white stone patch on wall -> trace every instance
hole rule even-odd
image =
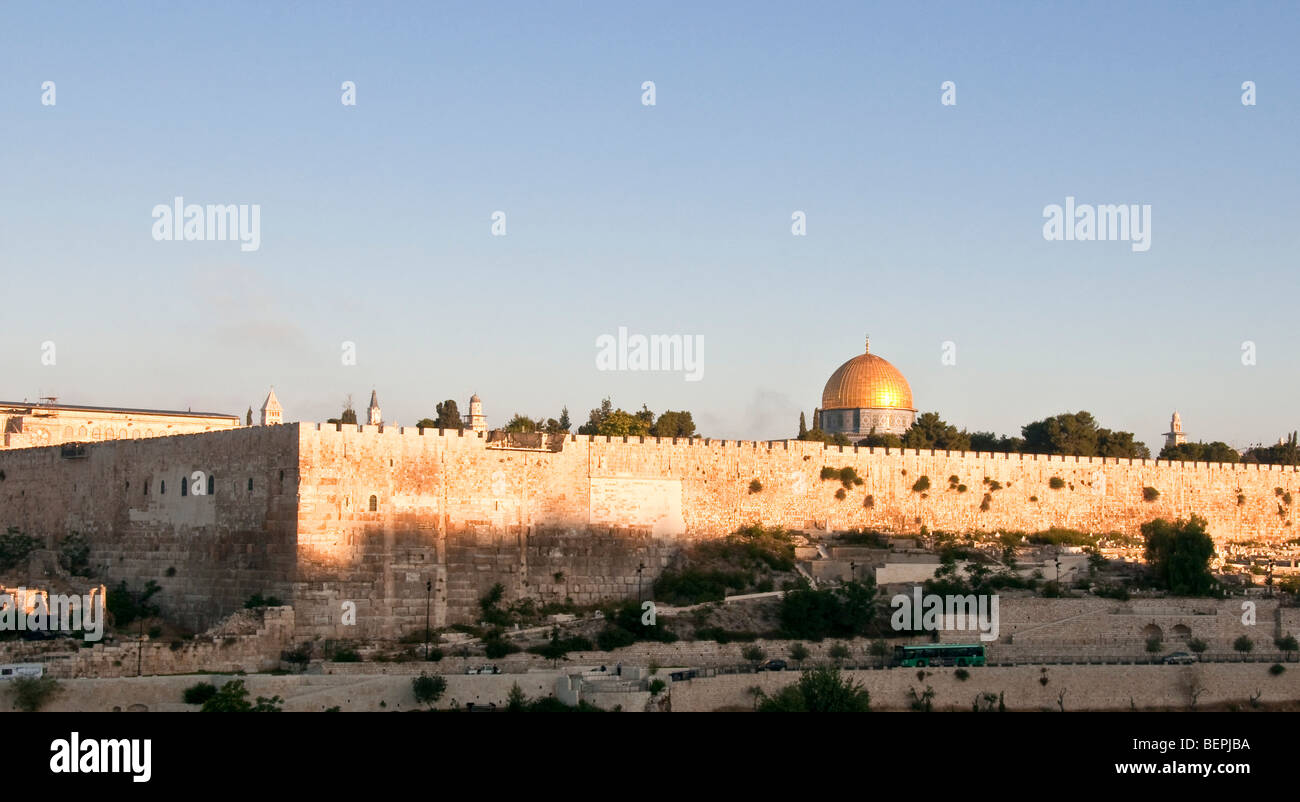
[[[214,525],[216,521],[216,504],[213,495],[188,493],[181,496],[181,484],[183,479],[188,485],[192,471],[176,467],[164,473],[155,473],[151,476],[148,495],[144,495],[142,488],[139,496],[134,496],[134,484],[132,494],[127,497],[130,503],[129,514],[130,521],[134,523],[155,523],[194,526]],[[217,477],[216,493],[239,492],[231,489],[230,480]],[[162,491],[162,482],[166,483],[165,492]]]
[[[652,527],[654,536],[683,534],[686,528],[682,508],[682,483],[678,479],[590,478],[590,520],[592,524],[601,525]]]
[[[793,471],[787,474],[787,485],[793,495],[802,495],[808,492],[809,484],[806,474],[802,471]]]
[[[436,514],[440,512],[440,496],[432,493],[424,494],[402,493],[394,493],[389,502],[392,507],[392,511],[396,513],[423,513]]]

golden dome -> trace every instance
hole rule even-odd
[[[836,370],[824,387],[821,409],[891,408],[913,410],[913,402],[910,386],[899,370],[886,360],[867,351],[847,361]]]

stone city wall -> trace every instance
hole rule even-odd
[[[175,437],[87,444],[81,457],[65,457],[59,447],[0,451],[0,527],[12,525],[43,538],[50,549],[70,530],[92,538],[92,563],[104,583],[159,581],[163,607],[198,629],[237,608],[252,593],[277,596],[296,605],[300,637],[395,636],[422,627],[427,613],[434,626],[478,620],[477,601],[493,584],[506,586],[506,603],[525,595],[580,603],[615,597],[636,597],[686,541],[721,536],[749,523],[832,530],[863,526],[895,532],[1040,530],[1055,526],[1136,534],[1145,520],[1202,515],[1217,541],[1294,538],[1288,493],[1298,490],[1296,468],[827,446],[817,443],[572,436],[531,449],[478,433],[390,427],[292,424]],[[216,476],[214,496],[178,495],[179,481],[199,469]],[[862,481],[837,497],[840,481],[820,479],[822,468],[853,468]],[[923,476],[930,488],[913,489]]]
[[[289,599],[296,561],[296,507],[297,437],[293,427],[253,427],[213,433],[87,444],[80,448],[60,446],[0,451],[0,531],[11,526],[40,539],[43,548],[56,551],[65,535],[78,531],[91,541],[90,561],[95,583],[113,587],[123,580],[136,592],[152,579],[163,588],[151,601],[161,606],[170,617],[197,631],[204,629],[240,607],[254,592]],[[193,492],[193,472],[202,471],[200,495]],[[213,492],[207,493],[209,476]]]

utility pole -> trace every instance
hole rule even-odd
[[[139,621],[138,651],[137,660],[137,676],[142,676],[142,650],[144,635],[144,614],[143,605],[138,605]]]
[[[430,618],[431,600],[432,580],[426,580],[426,617],[425,640],[425,660],[428,661],[430,649],[430,639],[431,635],[430,628]]]

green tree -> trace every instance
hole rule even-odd
[[[645,424],[648,429],[653,428],[655,421],[655,415],[643,402],[643,408],[634,415]]]
[[[1258,446],[1248,449],[1241,457],[1241,462],[1252,463],[1288,465],[1300,465],[1300,445],[1297,441],[1297,433],[1293,432],[1272,446]]]
[[[1130,432],[1114,431],[1107,429],[1099,429],[1097,435],[1097,444],[1095,456],[1105,457],[1149,459],[1150,455],[1149,449],[1144,445],[1136,441],[1134,434]]]
[[[543,428],[546,433],[551,434],[569,434],[571,425],[567,407],[563,407],[560,419],[551,418],[547,419],[543,427],[539,418],[539,427]]]
[[[970,435],[943,421],[936,412],[927,412],[918,417],[901,438],[902,446],[909,448],[925,448],[964,451],[970,449]]]
[[[660,437],[690,437],[696,435],[696,429],[690,411],[675,411],[667,410],[659,416],[651,430],[652,435]]]
[[[1244,654],[1252,651],[1254,645],[1252,639],[1245,635],[1241,635],[1234,641],[1233,646],[1234,650]]]
[[[340,417],[328,419],[326,423],[337,424],[350,424],[354,425],[358,422],[351,395],[348,395],[345,400],[344,407]]]
[[[805,413],[801,411],[799,417],[799,422],[797,439],[802,440],[806,439],[808,431],[806,423]]]
[[[1159,452],[1158,459],[1165,460],[1231,463],[1237,463],[1241,458],[1237,451],[1221,441],[1217,441],[1207,444],[1202,442],[1173,445],[1167,445]]]
[[[764,699],[758,707],[760,712],[868,712],[870,708],[870,696],[866,689],[850,679],[843,677],[837,668],[821,667],[804,672],[797,682],[784,688],[775,695]]]
[[[1023,439],[1004,435],[1000,437],[992,432],[974,432],[969,435],[970,439],[970,450],[982,452],[1017,453],[1022,451],[1024,447]]]
[[[218,690],[212,683],[197,683],[186,688],[183,693],[183,701],[188,704],[196,704],[201,705],[217,694]]]
[[[506,712],[526,712],[528,703],[525,695],[518,683],[512,683],[512,687],[507,697]]]
[[[441,698],[446,691],[447,681],[441,676],[431,676],[422,672],[418,677],[412,678],[412,690],[417,702],[425,705],[431,709]]]
[[[150,599],[162,590],[156,581],[151,578],[139,592],[130,591],[124,579],[106,594],[105,603],[108,612],[112,615],[114,625],[119,629],[127,626],[139,618],[147,618],[158,614],[159,610],[157,606],[150,603]]]
[[[877,629],[876,587],[873,580],[845,582],[841,587],[815,590],[806,587],[788,591],[782,599],[779,614],[782,633],[789,637],[818,641],[831,637],[853,637],[874,634]]]
[[[597,428],[595,434],[609,436],[650,436],[650,423],[642,416],[628,413],[621,409],[617,409],[612,412],[601,421]]]
[[[807,432],[805,436],[799,439],[806,441],[819,442],[827,443],[833,445],[850,445],[851,443],[848,437],[842,433],[829,434],[818,428],[815,427]]]
[[[1217,593],[1217,586],[1210,572],[1208,565],[1215,552],[1213,541],[1205,531],[1206,520],[1194,515],[1190,519],[1171,522],[1164,519],[1158,519],[1142,524],[1141,531],[1145,539],[1145,557],[1156,581],[1176,596],[1208,596]]]
[[[1287,659],[1291,660],[1291,654],[1300,649],[1300,644],[1294,636],[1289,635],[1275,639],[1275,646],[1287,655]]]
[[[1143,445],[1135,441],[1133,433],[1114,431],[1098,427],[1095,417],[1085,411],[1074,413],[1064,413],[1025,425],[1021,430],[1024,440],[1022,450],[1028,453],[1140,458],[1150,458],[1149,450]]]
[[[559,660],[566,659],[567,654],[570,649],[570,644],[561,639],[558,627],[553,627],[551,633],[549,641],[536,652],[546,659],[552,660],[553,665],[557,665]]]
[[[245,687],[244,680],[232,680],[227,682],[214,694],[203,703],[201,712],[279,712],[283,701],[280,696],[266,697],[257,697],[255,704],[248,702],[249,691]]]
[[[507,423],[504,428],[504,431],[514,433],[533,433],[538,431],[539,426],[537,422],[530,418],[516,413]]]
[[[464,420],[459,412],[456,400],[448,399],[443,402],[436,404],[435,428],[464,430]]]
[[[860,446],[874,447],[903,448],[903,439],[897,435],[890,433],[877,433],[874,425],[866,437],[858,440],[856,444]]]
[[[614,411],[610,398],[607,397],[602,400],[600,407],[591,410],[588,422],[579,427],[577,434],[596,435],[600,434],[599,429],[604,422]]]

